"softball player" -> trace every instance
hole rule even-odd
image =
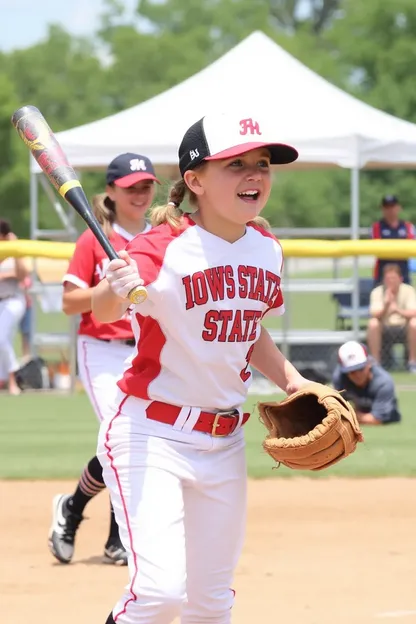
[[[148,292],[147,301],[134,307],[132,321],[138,349],[119,382],[112,414],[108,411],[101,425],[97,452],[111,496],[123,543],[128,553],[130,582],[106,624],[168,624],[179,614],[183,624],[229,624],[235,591],[230,588],[245,533],[246,473],[243,428],[249,416],[242,409],[252,377],[250,363],[289,394],[307,382],[281,353],[260,323],[266,313],[283,314],[284,306],[280,285],[283,260],[281,246],[272,234],[253,222],[268,200],[271,186],[270,165],[291,163],[299,156],[294,148],[277,142],[265,123],[258,119],[216,115],[203,117],[186,132],[178,152],[182,179],[172,187],[167,205],[152,212],[153,230],[129,243],[121,258],[108,263],[105,278],[93,292],[92,311],[102,323],[119,319],[130,304],[126,298],[131,288],[144,283]],[[183,213],[180,206],[186,196],[194,210],[192,216]]]
[[[22,258],[9,257],[0,260],[0,378],[6,381],[9,393],[17,396],[21,391],[17,383],[15,374],[19,367],[13,344],[14,334],[24,314],[26,307],[24,295],[19,283],[28,276],[29,272]],[[11,230],[10,224],[4,220],[0,220],[0,241],[8,241],[15,240],[16,236]]]
[[[112,324],[103,324],[97,321],[91,313],[91,296],[94,288],[104,277],[108,260],[104,252],[89,229],[80,236],[64,279],[63,309],[66,314],[81,314],[77,350],[78,369],[80,378],[99,421],[106,418],[116,388],[115,381],[122,373],[125,360],[131,355],[135,342],[130,320],[130,311],[126,309],[122,317]],[[151,225],[145,221],[145,214],[151,205],[154,195],[154,182],[158,182],[151,162],[144,156],[128,153],[117,156],[109,165],[106,177],[106,194],[96,197],[93,206],[96,214],[116,250],[122,249],[138,234],[149,230]],[[53,517],[49,535],[49,547],[52,554],[62,563],[69,563],[73,557],[76,532],[83,518],[84,509],[90,500],[104,488],[102,469],[97,457],[93,457],[85,467],[76,489],[72,495],[58,494],[53,501]],[[111,507],[110,527],[107,541],[104,548],[104,562],[124,566],[127,562],[126,553],[120,541],[117,524]]]

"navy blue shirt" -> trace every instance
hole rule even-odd
[[[415,234],[414,227],[409,221],[399,221],[398,227],[393,227],[387,224],[385,220],[381,219],[372,225],[372,239],[415,239]],[[404,283],[411,283],[409,267],[409,259],[403,259],[398,260],[390,259],[378,259],[374,269],[374,275],[375,285],[380,284],[382,280],[384,265],[391,263],[398,264],[401,270]]]
[[[384,370],[381,366],[375,364],[371,366],[372,377],[366,387],[362,387],[356,386],[346,374],[342,373],[339,366],[335,369],[332,380],[334,387],[338,390],[345,390],[343,396],[351,403],[358,412],[365,413],[370,413],[378,420],[385,424],[396,422],[401,420],[393,379],[388,372]]]

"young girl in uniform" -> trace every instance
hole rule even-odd
[[[130,322],[130,312],[127,308],[121,317],[111,324],[104,324],[97,321],[91,313],[91,297],[94,287],[104,278],[108,259],[90,230],[86,230],[78,240],[64,280],[63,309],[67,315],[81,314],[77,347],[78,373],[99,421],[109,416],[108,408],[116,389],[115,380],[122,374],[125,360],[132,354],[135,341]],[[118,156],[109,165],[106,176],[106,193],[95,198],[93,205],[96,214],[112,244],[117,251],[124,248],[136,235],[149,231],[151,225],[144,219],[154,197],[156,177],[151,163],[148,158],[137,154],[127,153]],[[102,468],[97,457],[93,457],[85,467],[76,489],[72,495],[58,494],[53,501],[53,517],[49,535],[49,547],[52,554],[62,563],[69,563],[73,557],[76,532],[83,517],[83,511],[89,501],[105,487],[102,475]],[[127,563],[126,553],[120,541],[117,524],[111,507],[110,527],[107,541],[104,548],[104,562],[123,566]]]
[[[253,223],[270,196],[271,166],[293,162],[299,156],[294,148],[278,142],[263,120],[217,115],[204,117],[187,131],[179,149],[180,179],[171,190],[167,205],[152,212],[156,226],[144,236],[133,240],[119,258],[108,265],[105,278],[93,292],[92,311],[101,322],[116,321],[129,306],[127,295],[136,285],[146,285],[148,298],[133,309],[132,321],[139,348],[118,384],[119,390],[113,410],[101,424],[97,454],[103,466],[105,482],[110,491],[123,543],[128,553],[130,584],[107,620],[107,624],[167,624],[180,614],[182,624],[229,624],[235,592],[230,588],[244,538],[246,505],[246,472],[243,427],[249,416],[242,409],[251,380],[251,364],[289,395],[307,382],[282,354],[260,323],[266,313],[283,314],[284,306],[280,285],[283,261],[281,246],[270,232]],[[181,205],[187,197],[194,211],[191,215],[182,213]]]

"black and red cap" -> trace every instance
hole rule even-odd
[[[251,150],[263,147],[267,148],[270,153],[272,165],[279,165],[288,164],[296,161],[299,155],[295,147],[276,141],[276,129],[271,127],[271,120],[265,120],[255,117],[243,117],[224,113],[207,115],[195,123],[186,131],[179,148],[179,166],[182,177],[187,170],[192,170],[204,161],[209,160],[226,159],[235,157]]]

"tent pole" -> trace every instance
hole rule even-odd
[[[351,239],[355,240],[359,240],[359,217],[360,209],[359,186],[359,177],[360,171],[358,167],[356,167],[351,170]],[[359,301],[360,297],[359,290],[359,256],[353,256],[353,280],[352,303],[352,313],[353,311],[352,322],[353,336],[355,340],[359,340],[360,325],[359,312]]]
[[[32,157],[29,153],[29,195],[30,217],[30,239],[34,241],[37,237],[38,221],[38,181],[36,173],[32,169],[31,165]],[[36,306],[32,304],[32,314],[29,335],[29,340],[30,352],[34,353],[35,344],[34,346],[36,319]],[[36,258],[33,258],[32,263],[32,270],[31,281],[33,286],[36,280]]]

